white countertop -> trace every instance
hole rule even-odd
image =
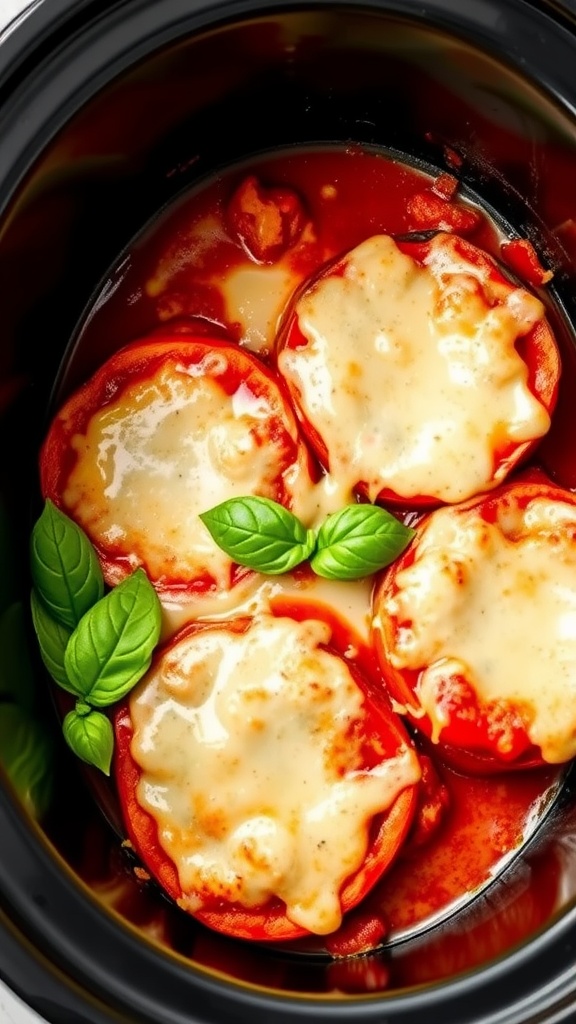
[[[38,1016],[34,1011],[29,1009],[26,1005],[11,992],[4,983],[0,981],[0,1020],[1,1024],[45,1024],[44,1019]]]
[[[0,30],[2,30],[8,23],[28,6],[29,0],[0,0]]]

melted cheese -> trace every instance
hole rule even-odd
[[[299,279],[286,262],[271,267],[254,265],[246,267],[235,268],[216,282],[224,297],[226,305],[226,313],[228,321],[239,324],[242,334],[242,345],[254,352],[270,350],[274,342],[278,321],[285,305],[294,289],[299,283]]]
[[[398,593],[384,602],[380,615],[391,615],[400,622],[397,637],[389,651],[390,662],[398,668],[421,671],[416,693],[422,707],[434,723],[437,741],[445,724],[437,705],[438,684],[445,675],[462,674],[473,686],[481,701],[505,700],[524,710],[528,734],[548,762],[561,763],[576,756],[576,509],[567,504],[534,498],[523,513],[512,504],[505,507],[496,523],[485,523],[480,516],[452,514],[449,508],[433,513],[418,543],[415,563],[397,574]]]
[[[388,235],[378,235],[363,242],[344,259],[341,272],[320,278],[302,294],[295,307],[298,325],[308,344],[281,350],[278,367],[298,396],[305,416],[327,445],[330,474],[351,491],[360,480],[365,483],[372,501],[384,487],[406,498],[427,494],[450,504],[494,486],[500,474],[495,473],[495,454],[508,446],[541,437],[549,429],[549,415],[527,387],[527,367],[515,349],[516,341],[544,316],[541,302],[524,290],[484,282],[481,270],[458,255],[447,236],[435,240],[424,268],[402,253]]]
[[[65,505],[100,547],[125,553],[135,566],[143,563],[154,581],[185,581],[207,573],[215,579],[219,590],[230,585],[231,561],[214,542],[198,515],[230,497],[254,494],[275,497],[274,483],[278,477],[279,447],[266,433],[266,417],[278,414],[280,399],[274,408],[243,384],[229,397],[211,377],[201,375],[201,363],[195,368],[168,361],[153,375],[128,385],[121,395],[93,415],[84,434],[75,435],[72,442],[77,458],[63,495]],[[295,462],[283,476],[295,496],[295,511],[298,515],[298,495],[304,495],[311,484],[303,462]]]
[[[341,920],[340,891],[346,879],[360,867],[366,853],[370,820],[390,807],[402,790],[418,781],[420,770],[415,753],[407,746],[369,770],[362,768],[360,733],[364,700],[344,660],[319,647],[330,640],[329,626],[317,621],[302,622],[262,615],[242,635],[218,628],[191,634],[169,650],[131,696],[130,707],[135,730],[131,753],[143,771],[136,798],[157,823],[160,843],[176,866],[183,893],[180,905],[195,911],[218,896],[254,908],[276,896],[285,902],[289,919],[313,933],[326,934],[337,928]]]
[[[192,621],[226,622],[238,617],[251,617],[272,612],[274,603],[279,601],[302,600],[321,605],[338,614],[345,625],[366,648],[370,645],[372,624],[371,601],[373,585],[373,576],[351,581],[340,581],[321,578],[310,572],[288,573],[277,576],[266,576],[258,573],[252,574],[231,590],[214,596],[208,595],[195,601],[191,610],[189,602],[165,602],[163,638],[167,639]]]

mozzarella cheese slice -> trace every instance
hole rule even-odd
[[[421,771],[414,751],[406,745],[368,770],[362,767],[363,697],[344,660],[320,646],[330,641],[330,627],[316,619],[302,622],[262,614],[242,634],[217,627],[187,634],[162,658],[130,697],[130,713],[134,728],[132,755],[142,771],[136,798],[157,823],[160,844],[176,866],[182,890],[181,906],[194,912],[218,898],[256,908],[276,896],[285,902],[288,919],[315,934],[333,932],[341,922],[340,891],[346,879],[361,867],[367,848],[372,817],[388,810],[404,788],[417,782]]]
[[[438,237],[431,245],[425,267],[401,252],[391,237],[379,234],[362,243],[347,256],[337,272],[320,278],[304,292],[295,305],[295,316],[307,344],[279,352],[278,367],[298,397],[304,415],[326,444],[330,474],[352,491],[361,480],[373,501],[384,487],[408,499],[424,494],[452,504],[494,486],[500,476],[495,470],[495,455],[508,447],[541,437],[549,429],[549,415],[527,386],[527,367],[514,346],[544,315],[541,302],[521,288],[514,289],[484,281],[485,273],[457,253],[448,236]]]
[[[129,384],[120,395],[92,416],[85,433],[73,436],[72,445],[77,457],[63,494],[64,505],[101,548],[124,554],[134,566],[144,564],[153,581],[181,584],[207,573],[216,581],[217,591],[230,587],[231,562],[214,541],[198,515],[229,498],[253,494],[274,497],[280,475],[279,460],[282,454],[277,438],[270,436],[269,417],[278,419],[283,400],[254,395],[246,383],[229,396],[210,375],[203,375],[203,363],[185,366],[174,357],[149,376]],[[311,483],[303,458],[285,470],[284,481],[294,498],[294,510],[298,515],[300,494],[303,500]],[[296,429],[286,417],[285,433],[296,436]],[[213,352],[211,361],[226,360],[225,354]]]
[[[420,671],[416,692],[419,703],[434,724],[434,740],[440,739],[444,721],[437,703],[440,681],[448,675],[462,675],[470,682],[482,702],[503,700],[521,709],[529,737],[549,763],[562,763],[576,756],[576,508],[560,502],[535,497],[523,512],[509,503],[494,523],[485,522],[481,516],[444,509],[433,512],[417,544],[415,562],[396,574],[397,593],[384,602],[379,616],[392,615],[399,625],[387,654],[393,667]]]
[[[216,282],[224,298],[228,320],[239,325],[242,333],[242,345],[253,352],[265,352],[273,346],[277,325],[282,312],[292,293],[299,283],[299,278],[292,270],[288,261],[284,260],[273,266],[261,266],[253,265],[234,268]]]

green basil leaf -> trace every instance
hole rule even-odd
[[[281,574],[289,571],[309,557],[315,546],[315,533],[306,528],[292,512],[272,500],[254,496],[248,496],[227,500],[199,516],[220,548],[237,563],[267,574]]]
[[[320,576],[331,579],[352,580],[371,575],[392,562],[406,547],[414,535],[414,530],[405,526],[391,514],[378,506],[361,504],[348,506],[329,516],[318,531],[317,549],[311,561],[312,570]]]
[[[0,705],[0,760],[11,782],[27,810],[38,820],[47,812],[51,800],[53,775],[53,745],[51,737],[45,725],[33,717],[16,704],[5,703]]]
[[[87,611],[70,637],[64,656],[64,667],[71,687],[91,705],[105,707],[119,700],[131,690],[149,667],[153,650],[159,640],[161,625],[161,606],[155,590],[142,569],[138,570],[121,582]]]
[[[31,569],[34,585],[50,614],[65,626],[74,629],[84,613],[104,594],[104,585],[100,565],[94,549],[83,530],[47,499],[42,514],[34,525],[31,541]]]
[[[46,608],[34,588],[31,593],[31,610],[33,623],[40,649],[42,660],[51,677],[64,689],[73,694],[78,695],[77,691],[68,679],[64,663],[65,651],[72,631],[52,617]]]
[[[23,602],[17,601],[7,607],[0,617],[0,650],[2,654],[0,661],[0,698],[12,701],[30,712],[34,709],[36,698],[34,673],[29,651],[30,642]]]
[[[63,734],[68,745],[75,755],[88,764],[96,767],[101,770],[104,774],[109,775],[114,745],[114,738],[112,724],[106,716],[100,712],[89,709],[84,704],[79,711],[74,709],[65,716],[63,723]]]

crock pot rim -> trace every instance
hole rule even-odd
[[[79,984],[90,996],[80,1020],[96,1024],[113,1019],[117,1010],[142,1024],[146,1021],[165,1024],[211,1024],[216,1019],[223,1022],[246,1020],[237,1013],[259,1009],[273,1015],[276,1024],[313,1024],[318,1020],[383,1024],[383,1014],[397,1024],[419,1024],[437,1008],[446,1024],[531,1024],[542,1021],[541,1009],[557,1008],[554,1023],[572,1019],[576,981],[573,964],[576,953],[576,906],[556,920],[550,928],[485,967],[428,986],[353,1000],[333,998],[322,1001],[309,995],[288,995],[211,976],[192,964],[187,965],[148,940],[135,942],[132,932],[102,906],[96,897],[73,881],[69,870],[62,871],[48,844],[9,791],[0,790],[0,814],[7,843],[16,847],[9,856],[11,868],[17,863],[21,873],[14,886],[14,870],[7,871],[4,857],[0,861],[0,904],[13,925],[13,940],[8,949],[0,942],[0,973],[42,1014],[48,1011],[45,994],[31,996],[29,978],[18,986],[7,966],[16,953],[27,962],[34,947],[34,959],[52,967],[45,977],[70,981],[66,996],[77,1000]],[[496,988],[504,983],[509,1001],[504,1017],[493,1005]],[[128,959],[136,953],[137,962],[130,979],[114,975],[117,962],[127,967]],[[82,948],[64,931],[72,920],[83,939]],[[157,973],[160,979],[151,995],[149,980]],[[532,988],[525,994],[526,971],[529,970]],[[196,1016],[190,1016],[190,998],[194,994]],[[157,1001],[169,992],[173,1002]],[[201,1015],[217,1009],[222,1016]],[[60,917],[51,917],[55,907],[59,907]],[[173,1000],[176,986],[180,998]]]
[[[345,1020],[350,1019],[381,1020],[383,1013],[395,1013],[395,1020],[417,1021],[411,1014],[424,1008],[429,1016],[434,999],[433,992],[444,996],[450,987],[450,999],[469,999],[471,993],[481,986],[489,986],[491,980],[495,982],[507,974],[510,978],[526,968],[532,958],[542,952],[541,947],[545,945],[549,954],[552,944],[555,950],[562,952],[562,962],[569,966],[573,959],[573,940],[568,942],[567,932],[575,924],[573,911],[554,923],[548,934],[539,936],[515,952],[480,971],[427,988],[425,992],[412,992],[412,1006],[407,1009],[394,1003],[403,996],[378,996],[377,1000],[366,999],[359,1003],[352,1004],[346,999],[341,1005],[331,1000],[323,1005],[305,997],[289,997],[291,1008],[298,1006],[299,1019],[304,1021],[307,1010],[311,1009],[311,1020],[320,1018]],[[1,46],[8,47],[7,76],[3,81],[9,85],[11,69],[17,79],[17,70],[23,66],[21,61],[31,56],[39,32],[58,31],[60,40],[72,25],[79,24],[80,17],[96,11],[96,4],[82,0],[49,0],[34,7],[23,21],[5,35]],[[36,868],[48,869],[60,884],[64,883],[77,899],[79,894],[70,877],[56,872],[56,863],[46,847],[32,847],[38,838],[30,823],[20,815],[7,794],[0,794],[0,814],[6,822],[11,817],[22,855],[37,857],[42,848],[41,860],[36,862]],[[393,2],[386,8],[393,13],[406,14],[408,9],[417,18],[426,19],[433,10],[461,16],[466,14],[465,9],[458,6],[458,0],[433,0],[425,6],[409,0],[405,2]],[[236,12],[254,16],[248,0],[233,0],[216,5],[206,5],[202,16],[205,20],[199,27],[213,25],[216,12],[220,23],[226,21]],[[576,982],[570,979],[567,970],[547,975],[546,982],[541,989],[543,999],[553,990],[560,1008],[563,999],[575,992]],[[214,989],[207,994],[209,1001],[223,1000],[223,988],[236,1003],[239,997],[238,986],[233,983],[217,984],[203,976],[199,979],[206,989]],[[528,1024],[531,1019],[536,1020],[538,1001],[531,992],[530,1007],[533,1018],[512,1015],[526,1010],[524,998],[511,1008],[505,1024]],[[296,10],[306,7],[327,5],[330,0],[317,0],[312,4],[300,0],[287,4],[282,0],[270,0],[265,6],[266,11]],[[279,1003],[263,994],[257,994],[258,1005],[274,1013],[278,1023],[284,1019],[282,1012],[286,1007],[287,996],[282,996]],[[522,0],[501,0],[497,4],[499,10],[506,7],[533,11],[534,16],[549,18],[548,12]],[[88,896],[82,895],[83,907],[93,925],[95,918],[111,923],[114,918],[97,905],[92,906]],[[164,10],[167,4],[191,16],[185,0],[163,0]],[[17,907],[14,900],[8,900],[9,907],[21,921],[29,920],[24,906]],[[106,6],[98,5],[98,17],[118,6],[116,0],[111,0]],[[165,967],[165,957],[161,950],[150,949],[150,956]],[[25,162],[20,165],[17,185],[30,163],[24,165],[28,154],[23,148],[19,154]],[[193,1019],[187,1014],[183,1016],[162,1017],[167,1022],[189,1022]],[[506,62],[512,66],[518,54],[514,50],[506,52]],[[34,997],[36,1009],[45,1014],[47,1010],[40,997]],[[4,973],[10,982],[9,972],[3,965],[4,951],[0,951],[0,973]],[[363,3],[363,9],[376,12],[380,9],[378,3]],[[449,32],[455,29],[448,17],[439,27]],[[10,880],[3,877],[0,889],[4,894],[9,891]],[[572,112],[576,109],[576,96],[567,104],[561,99],[562,104]],[[350,6],[347,0],[332,0],[331,6]],[[495,8],[496,0],[482,0],[484,8]],[[75,974],[72,959],[65,966],[70,972],[70,979]],[[38,922],[36,928],[29,931],[37,938],[42,930]],[[24,998],[30,998],[30,991],[24,986],[21,991]],[[460,1024],[466,1024],[462,1015],[452,1018]],[[558,24],[559,39],[567,29]],[[109,1017],[85,1017],[86,1020],[105,1020]],[[98,987],[94,978],[89,978],[95,993]],[[40,944],[50,949],[45,935]],[[567,1015],[554,1017],[555,1021],[569,1019]],[[126,1008],[121,999],[117,1003],[125,1013]],[[132,8],[142,6],[141,0],[136,0]],[[482,1022],[488,1024],[491,1018],[483,1015]],[[549,89],[551,96],[557,96],[556,88]],[[84,99],[77,94],[76,98],[79,106]],[[0,168],[2,165],[2,145],[0,141]],[[72,19],[72,8],[76,8],[74,15],[79,21]],[[23,939],[29,938],[29,934],[22,931]],[[547,4],[553,9],[557,9],[558,4]],[[466,39],[459,27],[458,36]],[[250,994],[245,1009],[254,997]],[[25,88],[25,83],[21,82],[18,88]],[[143,1019],[141,1010],[137,1019]],[[148,38],[147,46],[153,41]],[[98,86],[94,82],[94,92]]]
[[[59,109],[60,119],[52,118],[51,136],[55,135],[65,122],[106,83],[138,60],[186,33],[207,29],[237,19],[309,8],[359,7],[374,14],[382,10],[378,0],[364,0],[359,5],[347,0],[258,0],[256,11],[253,0],[194,0],[162,0],[162,30],[150,16],[159,5],[149,5],[146,0],[131,0],[130,4],[119,4],[117,0],[40,0],[2,39],[4,73],[0,72],[0,166],[14,170],[0,181],[0,215],[37,156],[38,123],[35,117],[37,100],[46,145],[46,116],[55,88],[62,88],[62,81],[54,82],[54,51],[60,54],[69,80],[74,47],[90,32],[100,31],[100,56],[105,35],[110,56],[103,66],[91,67],[84,54],[74,67],[81,72],[81,81],[68,82],[68,102]],[[535,46],[540,68],[539,88],[556,104],[576,118],[576,83],[569,71],[568,49],[573,43],[572,27],[576,30],[576,0],[541,0],[537,5],[530,0],[475,0],[471,10],[457,0],[388,0],[384,11],[423,24],[432,16],[437,27],[478,48],[484,44],[487,52],[529,79],[529,56],[519,49],[519,41]],[[12,88],[9,119],[3,118],[3,94]],[[535,31],[527,37],[517,30],[516,17]],[[35,88],[26,87],[26,70],[34,68]],[[47,52],[51,52],[50,69],[40,88]],[[116,13],[122,18],[122,33],[112,16]],[[26,104],[26,118],[19,117],[20,104]],[[559,47],[567,59],[558,59]],[[547,46],[540,45],[545,36]],[[119,49],[122,39],[127,45]],[[504,14],[509,20],[502,25]]]

